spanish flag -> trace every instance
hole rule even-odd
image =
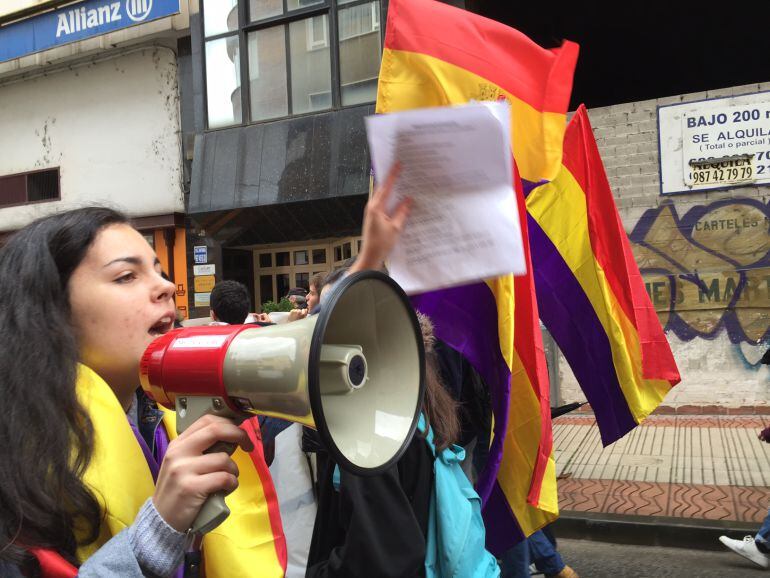
[[[681,379],[669,345],[647,293],[616,207],[593,134],[585,107],[581,105],[568,126],[564,142],[563,166],[555,180],[532,189],[526,199],[530,240],[537,295],[541,318],[564,354],[594,411],[604,445],[612,443],[630,431],[657,407],[671,388]]]
[[[384,113],[417,108],[467,103],[472,100],[507,100],[512,110],[512,152],[521,180],[517,179],[518,214],[525,215],[523,191],[558,175],[569,99],[578,46],[567,41],[557,50],[544,50],[518,31],[485,18],[432,0],[392,0],[389,5],[385,44],[378,85],[377,112]],[[552,520],[558,513],[550,415],[549,390],[532,275],[508,276],[415,296],[414,305],[433,320],[437,337],[463,354],[489,385],[494,415],[494,428],[488,463],[476,486],[484,501],[488,548],[497,555]],[[531,272],[527,240],[526,221],[522,223],[526,259]]]

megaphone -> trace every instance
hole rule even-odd
[[[422,335],[416,315],[405,293],[391,278],[377,271],[363,271],[346,276],[323,301],[321,313],[296,322],[262,328],[246,325],[203,326],[175,330],[154,340],[144,353],[139,369],[143,389],[159,404],[176,409],[178,434],[204,414],[216,414],[240,421],[253,414],[277,417],[316,428],[333,459],[343,468],[358,475],[376,475],[396,464],[411,441],[418,421],[424,388],[424,349]],[[230,514],[222,494],[214,494],[207,500],[190,530],[202,534],[218,526]],[[227,443],[208,451],[234,451]]]

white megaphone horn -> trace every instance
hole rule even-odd
[[[204,414],[216,414],[240,421],[256,413],[301,423],[316,428],[332,457],[342,468],[360,475],[375,475],[396,464],[410,442],[419,417],[424,387],[424,347],[420,327],[408,297],[392,279],[376,271],[363,271],[342,279],[324,302],[321,313],[296,322],[262,328],[246,325],[192,327],[173,331],[156,339],[146,350],[141,361],[140,375],[143,388],[158,403],[177,410],[177,433],[181,433]],[[221,493],[210,496],[190,529],[202,534],[218,526],[230,514]],[[234,451],[231,444],[219,444],[208,451]]]

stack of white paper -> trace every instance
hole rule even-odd
[[[366,124],[373,166],[379,180],[383,181],[395,162],[401,163],[401,172],[395,184],[388,209],[392,210],[402,198],[411,197],[414,203],[404,231],[391,256],[388,265],[391,276],[410,294],[477,281],[510,273],[522,275],[526,271],[519,218],[514,196],[510,131],[510,108],[506,102],[478,103],[454,107],[424,109],[367,117]]]

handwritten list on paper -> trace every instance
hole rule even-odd
[[[519,220],[513,188],[510,144],[510,110],[507,103],[480,103],[454,107],[423,109],[366,118],[367,132],[374,169],[378,179],[384,179],[395,162],[401,163],[401,171],[396,181],[388,209],[392,211],[401,199],[411,197],[414,202],[407,225],[391,255],[388,265],[392,277],[410,294],[473,282],[510,273],[522,274],[526,271]]]

